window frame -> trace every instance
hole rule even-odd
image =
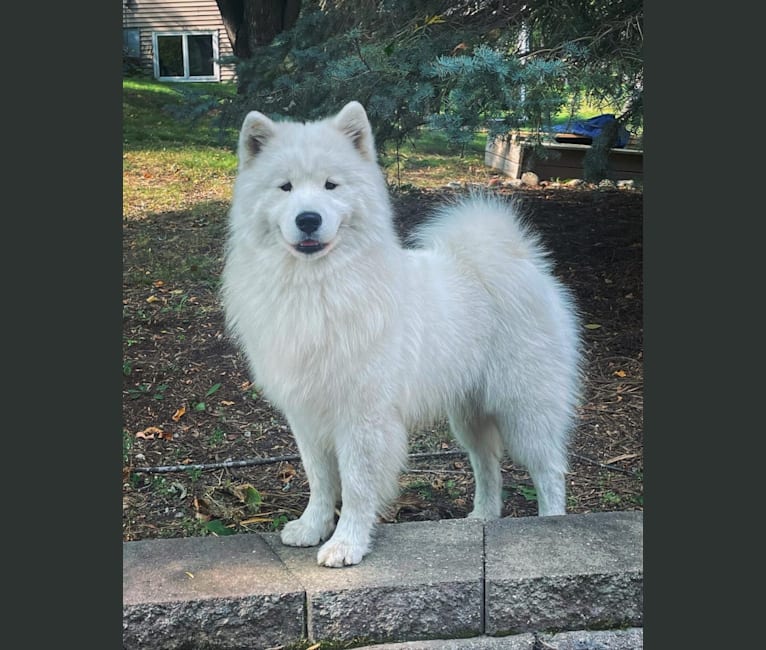
[[[173,31],[152,31],[152,53],[154,77],[159,81],[191,82],[220,81],[220,67],[218,63],[219,54],[218,43],[218,32],[214,30],[177,30]],[[188,36],[210,36],[212,40],[212,51],[213,75],[191,76],[189,70]],[[171,36],[182,37],[182,51],[184,71],[184,76],[161,76],[160,69],[158,38]]]

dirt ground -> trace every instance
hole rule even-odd
[[[227,205],[217,201],[193,211],[161,214],[124,222],[123,375],[123,540],[277,530],[287,520],[299,516],[308,499],[308,484],[287,424],[248,380],[244,360],[226,338],[217,294]],[[557,274],[575,291],[583,317],[588,382],[571,449],[571,470],[568,476],[568,510],[574,512],[643,509],[643,461],[642,192],[633,190],[553,189],[498,190],[517,196],[555,258]],[[393,522],[464,517],[471,508],[474,483],[469,463],[441,421],[412,433],[410,469],[400,478],[401,492],[387,519]],[[526,471],[506,461],[503,468],[506,516],[536,515],[534,491]],[[398,226],[402,235],[449,191],[405,191],[394,195]]]

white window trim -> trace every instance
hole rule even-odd
[[[157,80],[164,81],[192,82],[211,81],[220,81],[220,67],[218,63],[219,54],[218,45],[218,32],[205,30],[203,31],[164,31],[152,32],[152,52],[154,76]],[[208,35],[212,37],[213,53],[213,76],[189,76],[189,68],[188,43],[187,36],[196,36],[199,35]],[[160,76],[159,52],[157,42],[158,37],[164,36],[181,36],[182,40],[184,69],[184,76]]]

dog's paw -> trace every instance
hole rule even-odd
[[[474,510],[469,513],[466,516],[467,519],[476,519],[486,521],[490,519],[490,517],[487,517],[483,512],[479,512]]]
[[[282,529],[280,538],[283,544],[289,546],[306,547],[315,546],[328,537],[331,531],[331,527],[327,527],[307,522],[304,517],[286,523]]]
[[[331,539],[320,548],[317,556],[317,560],[319,565],[330,567],[340,567],[358,564],[369,551],[368,545],[354,544],[346,540],[339,540]]]
[[[501,516],[495,510],[487,509],[482,509],[474,508],[465,518],[472,519],[476,519],[484,521],[491,521],[499,518]]]

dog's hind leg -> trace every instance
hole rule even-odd
[[[503,453],[503,445],[497,428],[493,419],[468,409],[464,411],[454,411],[449,414],[449,422],[453,434],[466,450],[474,473],[475,484],[474,507],[467,517],[482,519],[495,519],[500,517],[502,510],[502,482],[500,463]]]
[[[320,565],[335,567],[358,564],[370,549],[373,529],[378,515],[398,494],[398,476],[406,461],[407,447],[407,433],[403,424],[393,419],[377,419],[373,422],[368,421],[340,432],[336,444],[341,481],[342,503],[340,518],[332,536],[319,550],[317,560]]]
[[[295,421],[290,418],[290,424],[298,446],[302,462],[308,479],[310,492],[307,506],[299,519],[286,523],[281,532],[281,540],[283,544],[291,546],[314,546],[329,538],[334,527],[335,507],[340,498],[340,479],[335,451],[329,438],[320,436],[318,431],[296,425]]]
[[[567,458],[566,442],[567,436],[566,418],[557,416],[556,412],[548,412],[544,409],[527,408],[525,412],[517,412],[498,417],[498,426],[512,460],[527,469],[537,494],[538,512],[539,516],[565,515]]]

